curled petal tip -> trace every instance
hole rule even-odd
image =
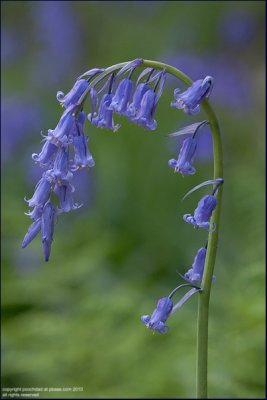
[[[64,92],[60,91],[58,91],[56,97],[57,100],[60,101],[64,98],[65,95]]]

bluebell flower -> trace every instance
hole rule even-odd
[[[130,79],[126,78],[120,82],[118,87],[112,99],[112,101],[109,107],[110,109],[119,114],[128,116],[128,105],[133,93],[133,83]]]
[[[22,248],[24,248],[34,239],[41,229],[41,218],[35,220],[30,226],[23,240],[22,244]]]
[[[145,93],[142,98],[139,110],[136,116],[132,118],[128,118],[133,122],[136,123],[150,130],[155,130],[157,127],[157,123],[155,119],[154,120],[154,115],[156,108],[157,95],[152,89],[148,89]]]
[[[184,175],[189,175],[194,174],[196,170],[195,169],[191,164],[195,156],[197,144],[197,141],[194,137],[190,137],[186,139],[183,142],[178,158],[178,160],[173,159],[169,160],[168,165],[172,168],[174,168],[175,172],[179,172]]]
[[[187,223],[191,224],[196,228],[202,228],[208,231],[208,232],[212,232],[216,229],[216,225],[214,222],[212,229],[208,229],[210,228],[210,224],[209,220],[211,217],[212,213],[216,207],[217,203],[216,197],[212,195],[205,195],[199,202],[194,212],[194,217],[189,214],[184,214],[183,218]]]
[[[84,124],[86,120],[86,113],[83,111],[81,111],[79,112],[74,124],[73,125],[72,130],[70,135],[72,140],[73,140],[73,138],[83,132],[84,126]]]
[[[93,157],[88,148],[86,136],[82,133],[78,136],[75,136],[73,140],[75,156],[74,154],[74,169],[72,170],[78,170],[76,169],[87,167],[93,167],[95,164]]]
[[[177,94],[180,92],[180,89],[175,89],[174,94],[176,101],[172,102],[171,106],[179,109],[183,109],[185,113],[190,115],[198,113],[200,110],[199,104],[204,98],[208,98],[211,92],[213,85],[213,77],[208,76],[204,79],[198,80],[193,83],[188,89],[181,94]]]
[[[79,205],[73,201],[73,196],[72,194],[75,190],[73,186],[66,180],[63,181],[55,183],[54,192],[59,198],[60,200],[60,207],[61,205],[60,211],[67,212],[74,210],[81,207],[81,205]]]
[[[138,113],[140,109],[141,105],[141,102],[144,95],[148,90],[151,90],[149,86],[145,83],[142,83],[138,84],[134,93],[132,103],[129,104],[127,112],[127,116],[131,119],[135,117]]]
[[[28,216],[34,221],[41,217],[42,213],[42,207],[38,206],[35,206],[32,211],[30,211],[27,213],[24,214]]]
[[[58,147],[54,144],[49,141],[50,140],[45,140],[45,142],[41,151],[38,155],[37,153],[32,154],[32,157],[34,161],[39,163],[44,166],[48,164],[52,161],[55,154],[58,149]]]
[[[31,199],[27,200],[25,199],[30,207],[41,207],[47,202],[50,197],[51,191],[51,179],[45,174],[44,173],[41,179],[40,179],[35,188],[35,191]]]
[[[166,77],[166,72],[167,71],[163,70],[157,74],[151,81],[157,79],[153,90],[145,83],[141,86],[143,84],[138,85],[137,89],[136,98],[133,102],[129,107],[129,112],[128,116],[131,121],[146,128],[150,130],[155,130],[157,126],[157,121],[153,118],[155,113],[157,104],[162,93]],[[137,108],[134,105],[135,101],[137,104]],[[136,108],[138,112],[134,112]],[[133,109],[133,114],[131,113]]]
[[[59,147],[57,152],[53,167],[53,169],[48,170],[46,174],[58,180],[66,179],[66,178],[69,173],[70,176],[69,169],[69,154],[68,150],[63,147]]]
[[[45,261],[48,261],[50,256],[52,240],[53,240],[54,225],[54,221],[55,211],[51,203],[52,202],[47,202],[44,207],[43,209],[41,225],[41,226],[43,253]]]
[[[168,326],[164,324],[168,318],[173,308],[173,304],[172,300],[168,297],[165,297],[158,300],[157,306],[153,313],[151,317],[149,315],[145,315],[141,317],[141,320],[148,328],[158,332],[159,333],[164,334],[168,332],[169,328]]]
[[[87,145],[88,139],[84,136],[83,126],[86,119],[86,114],[82,110],[78,115],[74,128],[72,132],[72,139],[74,147],[74,159],[72,169],[73,172],[81,168],[90,167],[94,167],[95,163],[91,154],[88,148],[88,143]]]
[[[105,93],[107,94],[104,94],[101,100],[98,111],[98,115],[95,117],[92,116],[92,114],[89,114],[88,117],[92,124],[98,127],[108,128],[114,130],[112,131],[116,131],[120,128],[120,124],[114,125],[113,116],[113,111],[109,108],[112,101],[113,95],[109,93]]]
[[[70,91],[70,92],[65,95],[62,91],[58,91],[56,97],[59,102],[67,109],[71,106],[73,106],[77,105],[80,98],[87,88],[89,84],[88,80],[82,79],[81,79],[76,81],[73,87]]]
[[[75,120],[74,116],[69,112],[66,110],[62,115],[58,124],[54,130],[49,129],[48,133],[47,140],[49,140],[54,144],[58,145],[67,144],[68,142],[68,137],[73,127]]]
[[[188,281],[193,283],[193,284],[197,282],[201,282],[203,274],[207,250],[203,247],[201,247],[198,251],[194,259],[194,261],[191,268],[185,273],[184,278]]]

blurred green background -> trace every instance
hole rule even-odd
[[[22,251],[21,243],[30,222],[24,214],[28,209],[23,197],[30,198],[41,172],[31,159],[31,153],[41,151],[40,132],[55,127],[62,111],[55,97],[57,90],[68,92],[78,75],[94,67],[103,67],[139,57],[167,62],[181,69],[195,80],[211,74],[216,81],[211,98],[221,126],[225,159],[225,182],[220,236],[210,310],[209,365],[209,397],[214,398],[265,398],[265,327],[264,210],[265,194],[264,155],[265,141],[265,1],[178,2],[174,1],[124,2],[72,1],[2,1],[2,383],[3,387],[84,387],[82,392],[40,394],[40,397],[115,398],[189,398],[195,395],[195,356],[197,299],[193,298],[169,319],[170,332],[166,335],[154,335],[140,323],[140,315],[152,313],[158,298],[166,296],[180,281],[176,269],[184,273],[191,265],[197,249],[205,243],[205,231],[196,231],[182,221],[182,214],[193,212],[199,197],[209,192],[204,188],[181,203],[182,196],[195,185],[212,177],[212,150],[209,130],[200,133],[195,175],[184,178],[167,167],[168,159],[176,157],[180,142],[165,135],[205,116],[189,117],[169,106],[179,81],[168,80],[156,113],[158,129],[151,133],[122,119],[123,126],[116,134],[87,125],[85,129],[96,164],[94,168],[79,174],[76,187],[76,199],[85,204],[81,209],[57,218],[50,262],[43,262],[40,236]]]

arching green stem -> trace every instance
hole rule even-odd
[[[202,399],[207,398],[207,374],[208,352],[208,331],[209,303],[212,279],[216,256],[219,228],[219,223],[223,185],[219,186],[217,196],[217,206],[212,216],[211,223],[216,223],[216,230],[209,233],[206,260],[205,264],[201,290],[199,294],[197,329],[197,346],[196,369],[196,397]],[[218,122],[215,114],[208,100],[206,98],[202,103],[202,108],[206,115],[209,122],[212,134],[213,144],[214,172],[213,178],[223,178],[223,167],[222,146],[220,132]],[[150,60],[145,60],[136,68],[145,67],[149,67],[162,70],[163,68],[168,73],[174,76],[188,86],[192,85],[192,80],[181,71],[167,64]],[[129,62],[124,62],[112,66],[108,68],[102,73],[97,76],[91,83],[81,98],[79,104],[82,106],[89,92],[91,87],[95,85],[111,73],[125,66]]]
[[[208,329],[209,307],[209,303],[211,287],[217,249],[222,192],[223,185],[220,185],[217,195],[217,206],[213,214],[211,222],[216,223],[216,230],[209,233],[206,259],[202,284],[202,291],[199,292],[198,317],[197,324],[197,342],[196,377],[196,397],[202,399],[207,398],[207,376],[208,354]],[[213,110],[207,99],[202,102],[202,108],[206,115],[209,122],[212,134],[213,144],[213,151],[214,167],[213,178],[223,178],[223,160],[221,136],[217,119]],[[171,74],[179,79],[187,85],[192,85],[191,79],[177,69],[164,63],[159,63],[154,61],[144,60],[144,66],[162,69],[166,69],[166,72]]]

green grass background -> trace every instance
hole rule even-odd
[[[196,160],[197,175],[184,178],[168,169],[167,161],[177,153],[166,134],[192,121],[177,110],[169,107],[175,85],[167,86],[156,113],[159,129],[151,133],[122,119],[123,128],[117,133],[85,126],[97,166],[88,172],[87,184],[90,198],[80,210],[60,217],[56,225],[50,263],[42,261],[40,237],[24,250],[19,247],[30,222],[23,214],[28,208],[22,197],[30,197],[35,184],[27,179],[28,169],[35,168],[33,163],[25,164],[26,156],[40,149],[39,131],[54,127],[62,112],[55,98],[56,90],[67,91],[80,73],[96,66],[104,66],[138,57],[161,60],[161,55],[169,52],[175,55],[188,51],[203,59],[209,54],[223,54],[230,65],[237,60],[249,68],[250,89],[247,109],[235,108],[217,103],[215,107],[222,129],[225,160],[225,182],[215,282],[211,293],[209,352],[209,394],[211,398],[263,398],[265,394],[265,347],[264,190],[265,104],[264,15],[265,3],[260,1],[234,2],[176,2],[68,2],[82,35],[81,54],[69,75],[58,79],[54,86],[47,87],[45,72],[40,86],[33,84],[32,76],[36,67],[34,60],[39,44],[33,32],[34,17],[30,10],[33,2],[2,2],[4,27],[23,30],[27,39],[24,50],[17,62],[2,70],[3,94],[34,95],[43,112],[43,118],[37,131],[23,140],[2,166],[2,387],[83,387],[83,392],[51,393],[47,397],[114,398],[193,398],[195,391],[195,356],[197,299],[193,298],[169,320],[170,330],[167,335],[154,335],[139,322],[140,315],[152,313],[158,298],[166,296],[179,282],[176,268],[183,272],[191,265],[196,251],[205,241],[205,231],[196,231],[182,221],[182,215],[193,210],[204,189],[181,202],[182,196],[195,185],[212,177],[212,160]],[[234,51],[221,43],[217,30],[220,19],[226,11],[247,9],[257,21],[255,38]],[[208,75],[210,71],[204,70],[199,75]],[[1,135],[12,135],[4,130]]]

